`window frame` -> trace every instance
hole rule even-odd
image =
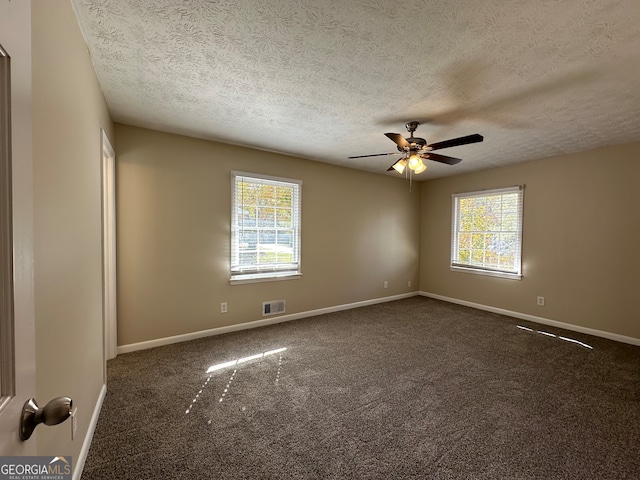
[[[524,185],[518,185],[516,186],[452,194],[452,214],[451,237],[451,246],[450,269],[451,271],[483,275],[503,278],[521,280],[522,276],[522,233],[524,206]],[[477,197],[486,197],[506,194],[517,194],[517,212],[516,229],[507,231],[515,233],[516,237],[515,244],[515,268],[512,270],[506,270],[484,266],[461,263],[458,256],[459,248],[458,236],[461,231],[459,225],[460,213],[459,202],[463,199]],[[494,230],[483,230],[482,233],[493,232],[497,232]],[[501,230],[498,232],[504,232],[501,218]]]
[[[231,217],[230,256],[230,281],[231,285],[238,284],[296,279],[302,277],[301,248],[301,240],[302,180],[288,178],[262,174],[252,173],[233,170],[231,174]],[[237,181],[240,177],[249,182],[253,180],[258,183],[293,187],[292,210],[293,252],[293,261],[289,264],[284,264],[279,268],[272,265],[261,268],[256,264],[242,268],[238,257],[240,253],[237,236],[239,232],[238,223],[239,210],[236,200]],[[269,230],[278,230],[277,224]],[[256,234],[260,227],[256,225]]]

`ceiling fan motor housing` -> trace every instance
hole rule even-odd
[[[410,137],[405,140],[410,143],[412,147],[415,145],[420,147],[424,147],[427,143],[425,139],[417,137]]]
[[[424,150],[428,149],[426,147],[427,143],[425,139],[417,137],[409,137],[405,139],[409,143],[409,147],[404,147],[398,146],[398,151],[405,153],[415,152]]]

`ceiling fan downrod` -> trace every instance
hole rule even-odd
[[[419,122],[415,121],[412,121],[405,124],[406,129],[410,132],[410,135],[412,138],[415,131],[419,125]]]

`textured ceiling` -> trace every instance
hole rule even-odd
[[[465,160],[454,167],[428,161],[428,170],[417,178],[428,179],[608,145],[640,140],[640,3],[636,0],[442,0],[398,2],[385,0],[71,0],[114,121],[277,152],[382,173],[400,155],[347,160],[348,156],[395,151],[395,144],[382,134],[393,131],[408,136],[403,124],[414,119],[422,122],[416,133],[430,143],[475,133],[484,134],[485,142],[438,151]]]

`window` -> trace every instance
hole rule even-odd
[[[301,275],[300,262],[300,239],[301,181],[233,171],[232,176],[231,279],[232,283],[290,278]]]
[[[523,187],[517,186],[508,188],[458,194],[453,195],[452,247],[451,252],[451,270],[520,279],[521,275],[521,253],[523,194]]]

